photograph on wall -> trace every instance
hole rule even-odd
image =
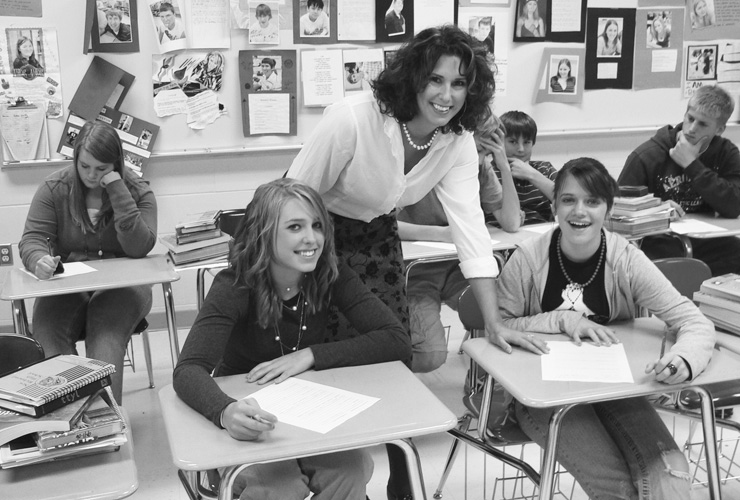
[[[225,60],[224,53],[217,51],[187,51],[172,55],[154,55],[152,73],[153,88],[155,97],[160,91],[178,89],[188,98],[206,90],[217,92],[221,90]]]
[[[88,0],[88,5],[92,5],[94,10],[90,40],[93,52],[139,52],[137,2],[128,0]]]
[[[372,91],[370,83],[377,78],[384,66],[384,57],[383,50],[379,48],[377,49],[352,49],[343,51],[344,75],[344,87],[345,95],[350,92],[361,91]]]
[[[488,53],[492,55],[495,54],[495,27],[492,16],[481,15],[483,16],[471,16],[468,20],[467,32],[486,46]]]
[[[252,20],[249,24],[249,44],[271,44],[275,45],[280,43],[279,23],[279,10],[277,1],[270,1],[258,2],[254,1],[249,3],[250,16]]]
[[[633,82],[636,9],[617,9],[594,8],[587,11],[587,26],[585,70],[585,90],[610,88],[631,89]]]
[[[7,46],[7,61],[12,61],[11,66],[11,74],[15,77],[19,77],[29,81],[39,78],[43,78],[46,72],[45,51],[43,39],[44,33],[42,28],[6,28]]]
[[[545,47],[538,74],[540,83],[535,90],[534,103],[546,102],[581,103],[583,98],[585,49],[579,48]]]
[[[636,9],[636,26],[645,28],[636,30],[635,37],[633,87],[636,90],[659,88],[679,88],[682,80],[683,64],[683,39],[684,27],[683,23],[684,9]]]
[[[575,93],[577,86],[577,79],[579,64],[579,56],[571,57],[559,54],[555,55],[551,55],[549,64],[550,70],[549,93]]]
[[[688,0],[687,5],[692,31],[699,30],[715,25],[715,15],[714,0]]]
[[[516,12],[514,30],[514,41],[519,42],[533,42],[544,41],[547,33],[546,23],[547,17],[547,0],[517,0],[516,5]]]
[[[297,67],[295,50],[241,50],[239,54],[239,75],[242,103],[242,121],[244,137],[263,135],[297,135]]]
[[[161,53],[180,49],[184,49],[188,47],[188,36],[185,25],[184,12],[181,6],[180,0],[170,0],[166,1],[154,0],[149,0],[149,8],[157,42]]]
[[[686,81],[711,80],[717,80],[717,60],[718,46],[714,44],[712,45],[688,45],[687,52],[687,60]]]
[[[414,7],[413,0],[377,0],[375,4],[376,38],[376,42],[400,43],[412,38],[414,34]]]
[[[328,44],[337,42],[337,4],[336,0],[297,0],[293,6],[293,34],[295,43],[312,44]]]
[[[505,96],[507,92],[508,66],[508,53],[511,37],[511,26],[508,13],[497,10],[467,7],[458,9],[458,26],[486,45],[489,57],[489,65],[494,72],[496,96]]]

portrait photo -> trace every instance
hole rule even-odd
[[[689,45],[687,52],[687,71],[686,80],[716,80],[718,45]]]
[[[563,55],[551,54],[549,62],[549,84],[548,93],[552,94],[563,93],[575,93],[577,88],[577,79],[579,67],[579,56],[575,55]]]
[[[476,39],[484,44],[489,54],[494,54],[495,42],[495,27],[492,16],[472,16],[468,21],[468,33]]]
[[[517,0],[516,9],[516,14],[514,41],[541,41],[545,38],[546,34],[547,4],[546,0]]]
[[[154,20],[157,33],[157,38],[160,44],[166,44],[173,41],[183,39],[187,37],[182,16],[182,11],[178,0],[169,0],[167,1],[161,1],[150,3],[150,9]]]
[[[147,129],[143,129],[137,141],[136,145],[141,148],[148,149],[152,136],[152,132]]]
[[[282,79],[281,75],[282,69],[282,57],[273,55],[258,55],[253,57],[253,82],[254,90],[261,91],[282,91]]]
[[[132,43],[131,14],[131,10],[129,0],[97,0],[97,12],[99,43],[103,44],[118,43]]]
[[[406,33],[406,21],[403,14],[404,0],[390,0],[390,3],[385,15],[384,21],[385,31],[388,36],[398,36]]]
[[[130,129],[133,122],[133,117],[129,115],[125,114],[121,114],[118,124],[117,123],[116,128],[124,132],[128,132]]]
[[[45,60],[42,28],[6,28],[7,46],[8,53],[7,60],[11,62],[12,73],[14,77],[21,77],[27,80],[31,80],[45,75]]]
[[[299,31],[301,37],[329,37],[331,33],[330,28],[330,0],[300,0],[300,6]]]
[[[671,11],[654,11],[647,14],[647,28],[646,48],[653,49],[667,48],[670,47],[670,42],[672,15]]]
[[[272,1],[266,2],[250,2],[251,23],[249,27],[249,44],[277,44],[280,42],[279,31],[278,2]]]
[[[715,24],[715,19],[714,0],[688,0],[687,5],[687,12],[690,17],[692,30],[699,30],[711,26]]]
[[[597,49],[596,54],[596,58],[606,58],[621,57],[622,51],[622,35],[624,22],[623,18],[599,18],[596,42]]]

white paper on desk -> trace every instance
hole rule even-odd
[[[549,341],[548,346],[550,350],[548,354],[541,356],[542,379],[552,381],[567,381],[617,383],[634,383],[623,344],[613,344],[609,347],[603,346],[599,347],[585,342],[580,346],[568,341]]]
[[[295,378],[290,378],[279,384],[274,384],[264,388],[248,396],[255,399],[261,408],[277,416],[279,422],[285,423],[324,434],[368,408],[380,399]]]
[[[53,276],[53,277],[49,279],[55,279],[68,277],[78,275],[85,274],[98,271],[96,269],[88,265],[83,262],[70,262],[68,263],[63,263],[64,268],[64,272]],[[40,279],[33,273],[25,268],[21,268],[22,271],[40,281]]]
[[[456,246],[452,243],[441,242],[425,241],[415,241],[414,244],[449,251],[456,251]]]
[[[528,226],[522,226],[521,229],[526,231],[533,232],[540,234],[545,234],[553,228],[554,223],[544,223],[536,225]]]
[[[728,230],[726,229],[703,221],[687,219],[671,222],[670,227],[671,231],[679,234],[700,233],[704,233],[723,232]]]

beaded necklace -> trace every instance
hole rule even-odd
[[[435,139],[439,131],[439,128],[435,128],[434,132],[431,138],[427,143],[422,145],[418,145],[412,140],[406,124],[405,122],[400,125],[410,146],[417,150],[421,151],[427,149],[431,146]]]
[[[580,284],[573,281],[568,274],[563,263],[561,247],[562,232],[560,232],[558,236],[557,253],[560,268],[564,276],[568,282],[564,291],[567,299],[571,304],[570,309],[574,310],[575,303],[580,299],[584,289],[594,281],[598,274],[605,256],[606,246],[605,237],[603,232],[601,233],[600,250],[599,260],[593,274],[588,281],[583,284]]]
[[[303,294],[302,289],[298,295],[296,305],[291,307],[282,304],[285,308],[296,312],[300,303],[301,309],[299,315],[299,321],[298,336],[296,345],[292,347],[285,344],[282,340],[279,329],[277,324],[274,325],[275,336],[274,340],[279,343],[281,355],[285,354],[284,348],[294,352],[299,348],[302,337],[307,328],[305,324],[305,318],[307,306],[307,302],[303,298]]]

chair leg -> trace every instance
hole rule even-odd
[[[450,448],[445,466],[437,488],[432,498],[438,499],[442,498],[442,490],[450,473],[453,464],[459,451],[459,447],[460,441],[456,438],[454,438]],[[467,414],[462,417],[461,422],[459,427],[460,431],[465,433],[468,432],[473,417],[471,414]]]
[[[144,330],[141,334],[144,349],[145,361],[146,363],[149,381],[149,387],[154,388],[155,386],[153,376],[153,372],[151,350],[149,340],[149,334],[148,330]]]
[[[470,338],[471,334],[472,333],[468,330],[466,330],[462,341],[458,350],[458,354],[461,355],[464,353],[462,346],[463,343]]]

